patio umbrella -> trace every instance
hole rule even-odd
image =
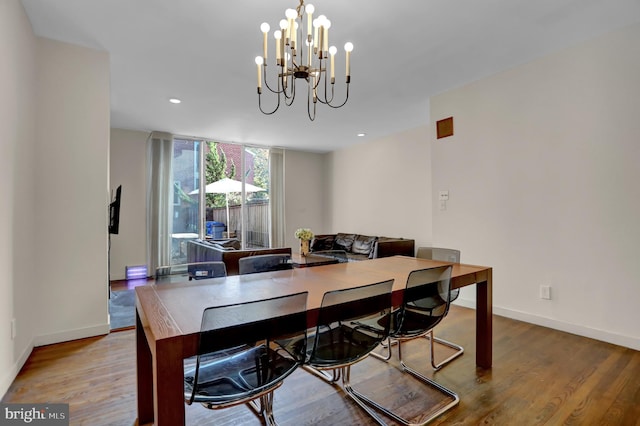
[[[228,200],[229,193],[242,193],[242,182],[226,177],[215,182],[206,185],[205,189],[205,193],[212,193],[225,194],[226,203],[227,227],[227,231],[229,231],[229,198]],[[246,183],[245,184],[245,192],[256,192],[265,191],[265,189]],[[199,194],[199,188],[190,192],[189,194]]]

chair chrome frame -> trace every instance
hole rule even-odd
[[[367,404],[368,398],[355,390],[350,383],[351,366],[367,357],[381,341],[387,338],[390,330],[391,299],[393,280],[352,288],[332,291],[325,293],[320,309],[317,326],[313,335],[309,336],[307,360],[303,368],[333,385],[338,386],[340,382],[345,393],[361,408],[379,424],[385,425],[384,420]],[[375,326],[370,327],[360,321],[370,319]],[[324,357],[327,352],[324,348],[329,348],[333,358]],[[344,333],[345,328],[351,329],[352,334]],[[330,344],[326,343],[325,336],[329,336]],[[353,345],[357,341],[360,345]],[[335,353],[342,353],[341,357]],[[357,348],[352,350],[344,348]]]
[[[417,379],[435,389],[451,399],[449,403],[436,410],[420,423],[413,423],[387,408],[361,394],[357,395],[372,407],[406,426],[424,426],[457,405],[460,400],[457,394],[434,380],[425,376],[416,370],[407,365],[402,356],[402,342],[431,334],[433,329],[445,316],[450,302],[449,298],[451,266],[437,267],[414,271],[409,275],[406,288],[403,297],[403,305],[393,313],[394,322],[390,336],[383,345],[388,352],[386,357],[373,352],[374,357],[388,361],[391,357],[391,348],[395,342],[398,347],[398,358],[403,371],[408,373]],[[404,322],[407,318],[406,314],[412,310],[425,312],[434,311],[432,323],[425,322],[424,328],[408,329]],[[419,287],[426,288],[437,284],[441,302],[431,307],[416,306],[415,303],[425,300],[420,293]],[[433,348],[431,344],[431,355],[433,360]],[[412,289],[418,289],[417,292],[410,293]]]
[[[430,348],[430,361],[433,369],[437,371],[447,364],[460,356],[464,354],[464,348],[457,344],[438,337],[434,336],[433,331],[423,337],[429,340]],[[434,247],[418,247],[416,257],[421,258],[444,261],[455,263],[460,263],[460,250],[454,249]],[[441,344],[455,350],[449,357],[437,363],[435,362],[434,351],[434,342]],[[459,289],[455,289],[451,291],[450,303],[458,298],[459,293]]]

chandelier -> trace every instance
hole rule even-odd
[[[270,28],[269,23],[262,23],[260,27],[263,34],[263,55],[256,57],[258,105],[261,112],[269,116],[278,110],[282,100],[288,107],[293,104],[296,94],[296,80],[305,80],[307,92],[307,110],[310,121],[315,120],[317,102],[333,108],[339,108],[345,105],[349,96],[350,72],[350,55],[354,45],[348,41],[344,46],[346,54],[346,97],[342,103],[334,101],[335,77],[335,56],[338,48],[329,45],[329,30],[332,22],[322,15],[313,20],[314,5],[305,3],[301,0],[296,9],[287,9],[285,13],[286,19],[282,19],[279,24],[280,29],[273,32],[275,43],[275,63],[277,73],[268,81],[267,74],[268,52],[268,35]],[[273,110],[265,111],[262,106],[262,81],[269,91],[277,95],[277,104]],[[303,18],[306,13],[306,26]]]

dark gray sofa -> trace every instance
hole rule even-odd
[[[197,239],[188,241],[187,246],[187,263],[210,261],[221,261],[225,263],[227,275],[238,275],[239,271],[239,259],[244,257],[268,254],[287,254],[291,255],[291,248],[253,249],[240,250],[240,242],[234,239],[228,240],[218,240],[206,241]]]
[[[369,236],[356,234],[338,233],[336,234],[326,234],[316,235],[312,241],[310,247],[310,251],[341,250],[345,251],[350,262],[351,261],[387,257],[396,255],[415,256],[415,241],[412,239]]]

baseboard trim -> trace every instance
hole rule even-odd
[[[603,330],[587,327],[580,325],[557,320],[507,308],[498,307],[493,305],[493,314],[553,329],[621,346],[640,351],[640,338],[618,334]],[[477,308],[475,300],[465,299],[458,298],[453,304],[473,309]]]
[[[34,345],[35,347],[75,340],[109,334],[110,328],[108,323],[74,330],[69,330],[57,333],[38,336],[34,339]]]
[[[33,342],[30,342],[16,361],[13,366],[2,378],[0,382],[0,396],[1,394],[3,399],[11,385],[24,365],[28,359],[33,350],[34,346]]]

